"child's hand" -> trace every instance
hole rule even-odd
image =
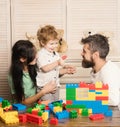
[[[60,58],[59,63],[59,65],[62,66],[66,65],[65,64],[65,60],[68,58],[66,57],[68,56],[64,55]]]
[[[60,66],[64,66],[65,63],[63,59],[61,57],[58,61],[58,65]]]

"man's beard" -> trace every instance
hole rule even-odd
[[[95,64],[92,57],[91,60],[87,60],[83,57],[82,63],[82,67],[87,68],[93,67]]]

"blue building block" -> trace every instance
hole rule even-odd
[[[0,102],[1,104],[4,99],[1,97],[0,98]]]
[[[50,111],[54,112],[53,111],[54,105],[51,103],[49,104],[48,104]]]
[[[66,110],[65,110],[61,112],[56,112],[55,117],[57,117],[59,119],[64,119],[69,118],[69,112]]]
[[[73,84],[71,83],[67,84],[66,83],[66,88],[78,88],[80,86],[78,84],[74,84],[73,82]]]
[[[26,105],[25,105],[18,103],[19,104],[15,104],[11,105],[14,107],[12,108],[18,111],[25,111],[26,109]]]
[[[107,117],[112,117],[113,113],[112,110],[110,110],[106,112],[103,114]]]

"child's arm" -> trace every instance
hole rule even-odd
[[[64,65],[64,61],[61,59],[58,60],[50,64],[44,65],[46,66],[41,67],[41,70],[44,72],[48,72],[59,66],[63,66]]]

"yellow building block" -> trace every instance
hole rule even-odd
[[[91,114],[92,114],[92,109],[88,109],[88,113]]]
[[[102,88],[102,84],[103,86],[102,82],[96,82],[95,84],[95,88]]]
[[[95,92],[89,92],[88,95],[88,100],[97,100],[95,99],[96,97],[96,96]]]
[[[62,107],[58,106],[55,106],[53,109],[54,114],[55,113],[58,112],[62,112]]]
[[[0,107],[0,117],[3,113],[3,108]]]
[[[18,116],[18,112],[16,111],[8,111],[10,112],[5,112],[3,113],[7,116],[8,115]]]
[[[1,120],[6,124],[12,124],[19,123],[18,113],[15,112],[17,111],[14,111],[10,113],[8,112],[4,112],[1,116]]]
[[[48,120],[49,116],[48,112],[43,112],[42,117],[42,119],[44,122]]]
[[[81,114],[82,113],[82,109],[78,109],[78,113]]]
[[[108,100],[103,100],[102,103],[102,105],[108,105]]]
[[[7,116],[4,118],[2,118],[3,122],[7,124],[14,124],[19,123],[19,118],[15,116],[10,115],[12,116]]]
[[[108,96],[108,90],[96,90],[96,92],[102,92],[102,94],[95,94],[98,96]]]
[[[33,108],[32,111],[40,111],[40,108]]]

